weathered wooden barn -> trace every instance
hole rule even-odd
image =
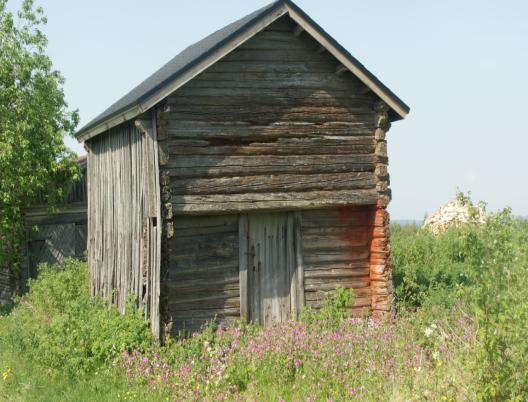
[[[240,318],[266,325],[296,317],[303,306],[319,306],[325,294],[339,285],[355,289],[354,313],[381,315],[391,312],[392,292],[386,208],[390,198],[386,137],[391,122],[405,117],[410,108],[394,94],[290,0],[279,0],[229,25],[183,51],[78,132],[77,138],[85,143],[88,154],[88,253],[92,292],[111,298],[122,309],[128,292],[134,294],[147,311],[155,335],[163,326],[172,325],[172,330],[195,329],[211,318],[225,324]]]

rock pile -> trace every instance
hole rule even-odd
[[[442,206],[435,212],[426,218],[423,227],[428,228],[435,234],[441,233],[449,227],[453,225],[458,225],[469,222],[471,219],[470,210],[470,206],[457,200],[456,201],[452,201]],[[485,223],[485,212],[476,206],[477,210],[476,222],[481,223]]]

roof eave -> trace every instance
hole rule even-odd
[[[80,141],[87,141],[95,136],[135,117],[148,110],[233,50],[279,18],[287,14],[373,92],[391,108],[392,121],[404,119],[411,109],[388,88],[371,73],[356,59],[303,11],[290,0],[283,0],[263,14],[248,23],[193,63],[183,71],[179,71],[176,76],[144,95],[131,105],[114,113],[103,120],[84,127],[75,134],[76,138]]]
[[[118,125],[128,121],[141,114],[142,112],[139,105],[135,104],[137,105],[132,105],[128,108],[117,112],[111,116],[104,120],[92,126],[86,127],[78,131],[75,135],[76,139],[80,142],[84,142]]]
[[[399,118],[393,120],[397,120],[405,118],[408,114],[410,110],[409,106],[407,105],[371,73],[355,58],[326,32],[322,28],[297,6],[289,0],[285,0],[287,4],[289,16],[326,49],[330,53],[355,75],[361,81],[392,109],[396,113]]]
[[[234,34],[221,43],[209,53],[194,63],[191,67],[180,73],[173,79],[153,92],[147,94],[125,110],[117,111],[106,119],[91,126],[87,126],[77,132],[74,136],[80,141],[86,141],[105,131],[137,116],[155,105],[166,97],[202,72],[215,63],[227,54],[248,40],[263,29],[288,12],[288,9],[285,2],[277,2],[277,5],[269,10],[265,13],[247,24]]]

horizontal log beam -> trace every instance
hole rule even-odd
[[[249,141],[261,142],[281,138],[318,138],[322,136],[366,136],[371,137],[374,127],[371,123],[364,122],[353,123],[349,122],[328,122],[319,124],[308,122],[290,122],[278,121],[268,124],[252,124],[240,121],[232,122],[210,122],[181,120],[172,122],[166,129],[168,135],[172,138],[203,140],[218,139],[218,140]]]
[[[175,214],[182,213],[198,213],[233,212],[259,210],[296,209],[310,209],[320,207],[325,207],[345,205],[358,205],[375,204],[378,198],[376,190],[345,190],[333,192],[319,191],[296,193],[270,193],[264,194],[256,193],[221,195],[211,195],[173,196],[172,201]]]
[[[376,188],[377,181],[372,172],[345,172],[339,173],[306,175],[292,174],[251,176],[212,178],[173,179],[171,183],[171,195],[177,195],[235,194],[240,193],[287,192],[326,190],[327,191]]]

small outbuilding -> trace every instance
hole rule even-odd
[[[85,143],[88,154],[88,256],[92,293],[109,297],[123,310],[127,294],[133,293],[150,318],[152,331],[158,336],[163,329],[194,330],[213,318],[223,325],[241,319],[267,325],[296,318],[304,306],[318,307],[327,293],[342,285],[356,292],[352,313],[379,316],[392,312],[392,290],[386,208],[390,198],[386,136],[391,123],[406,116],[410,108],[394,94],[290,0],[279,0],[229,25],[184,50],[78,132],[76,137]]]

